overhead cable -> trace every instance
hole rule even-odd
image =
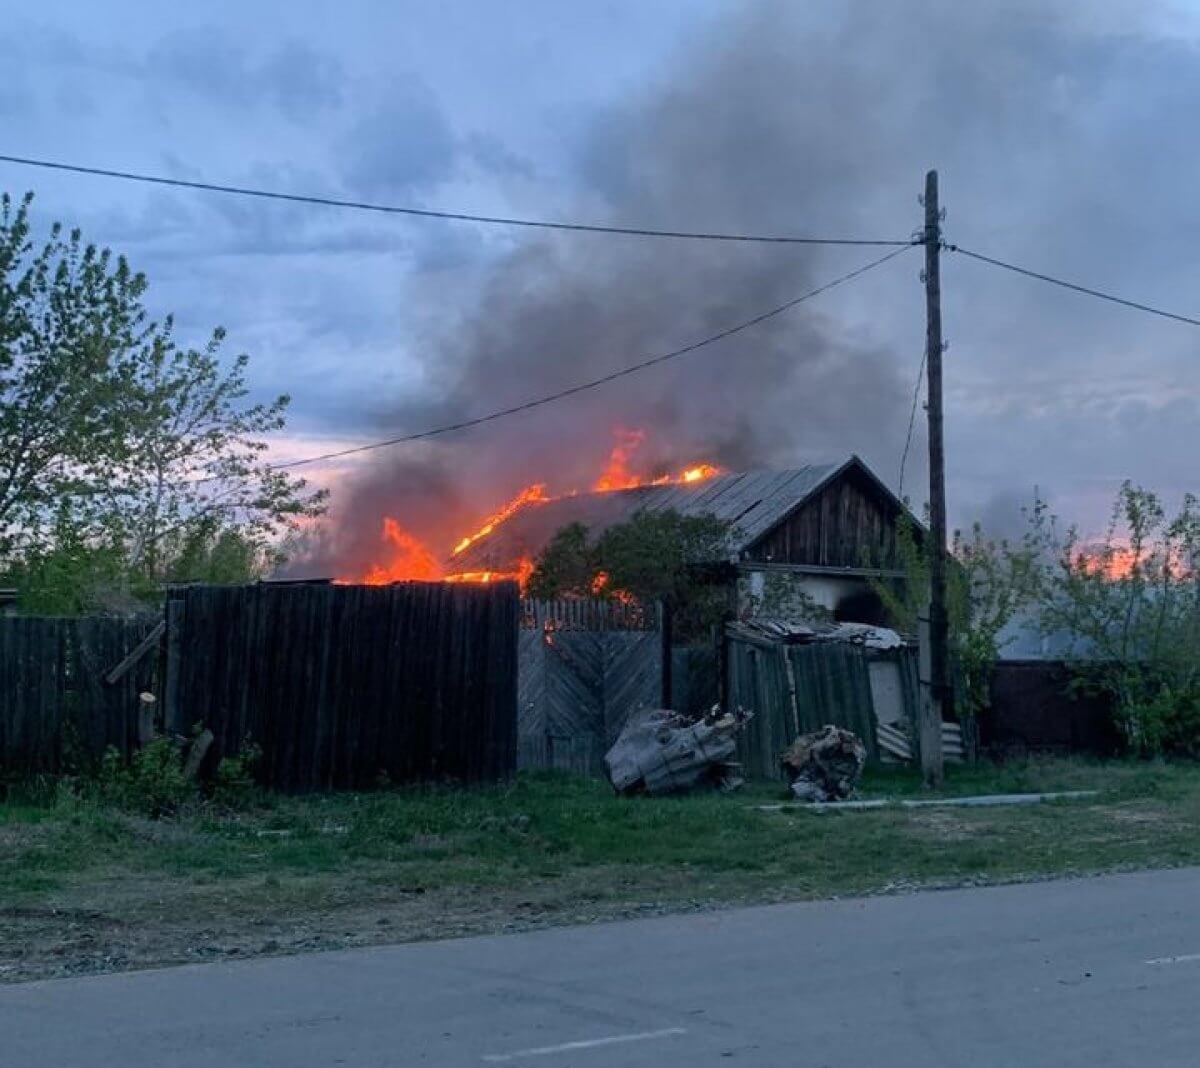
[[[1157,316],[1195,326],[1200,326],[1200,319],[1185,316],[1111,294],[1013,264],[952,244],[948,244],[943,247],[949,251],[1025,276],[1046,282],[1053,285]]]
[[[903,499],[903,489],[906,466],[914,431],[915,421],[928,354],[928,350],[923,350],[915,386],[905,442],[900,463],[897,496]]]
[[[914,239],[894,240],[774,235],[700,231],[687,231],[534,219],[389,205],[315,195],[291,193],[155,175],[9,155],[0,155],[0,162],[45,169],[142,183],[286,202],[422,218],[479,223],[512,227],[671,239],[777,244],[863,246],[905,246],[915,243]]]

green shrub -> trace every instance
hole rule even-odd
[[[1161,755],[1194,758],[1200,757],[1200,692],[1193,688],[1179,690],[1163,684],[1152,696],[1132,704],[1125,714],[1125,725],[1127,733],[1143,755]]]
[[[183,773],[183,751],[180,743],[168,738],[156,738],[145,745],[127,762],[113,746],[105,752],[94,784],[99,799],[122,808],[155,818],[174,814],[181,806],[197,797],[197,788]]]
[[[216,805],[231,809],[247,808],[260,798],[261,792],[255,780],[254,773],[262,757],[262,749],[252,742],[247,742],[235,755],[223,758],[218,765],[212,785],[211,798]]]

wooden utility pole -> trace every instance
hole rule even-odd
[[[921,756],[923,778],[928,787],[940,786],[943,776],[943,758],[941,742],[941,717],[951,705],[946,594],[946,521],[942,398],[942,362],[943,348],[940,299],[940,262],[941,240],[937,170],[930,170],[926,177],[924,200],[925,283],[927,312],[927,357],[930,535],[929,678],[928,701],[922,701]]]

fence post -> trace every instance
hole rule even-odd
[[[717,703],[722,711],[732,711],[729,680],[729,638],[726,626],[736,617],[729,611],[723,613],[720,622],[714,627],[714,647],[716,662],[716,675]]]
[[[180,675],[182,663],[182,630],[186,606],[182,600],[174,599],[166,601],[166,658],[164,688],[164,734],[187,734],[186,726],[182,721],[182,710],[180,706]]]
[[[138,736],[138,746],[143,747],[153,740],[156,733],[155,729],[156,699],[154,694],[142,691],[139,695]]]
[[[672,663],[673,629],[672,607],[670,601],[662,601],[661,606],[661,616],[662,624],[661,633],[662,651],[661,658],[662,662],[661,667],[661,707],[665,709],[671,708],[672,696]]]

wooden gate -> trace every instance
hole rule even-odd
[[[603,757],[631,713],[640,708],[660,706],[662,699],[662,637],[660,612],[645,613],[602,602],[526,602],[519,642],[518,691],[518,766],[522,768],[554,768],[592,775],[604,774]]]

